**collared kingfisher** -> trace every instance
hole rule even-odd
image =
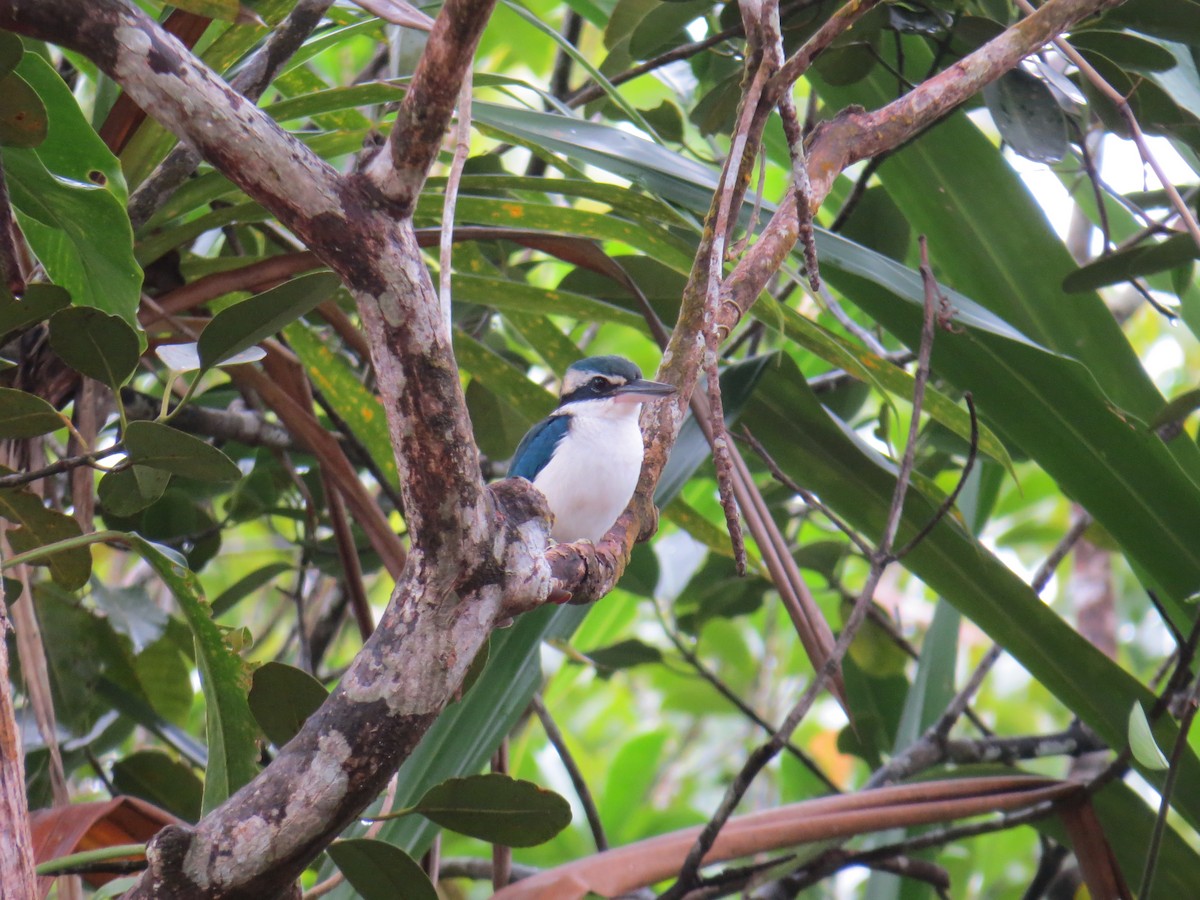
[[[509,467],[509,477],[525,477],[544,494],[555,517],[551,537],[559,543],[585,539],[597,542],[611,527],[632,498],[643,462],[643,438],[638,421],[642,403],[676,393],[674,386],[644,379],[637,365],[620,356],[597,356],[580,360],[569,367],[562,382],[559,404],[550,416],[532,427],[519,444]]]

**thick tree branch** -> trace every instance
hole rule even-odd
[[[385,150],[372,161],[367,173],[384,193],[406,216],[410,213],[432,163],[435,159],[458,98],[459,89],[471,67],[476,47],[496,0],[447,0],[435,22],[429,39],[398,112]]]

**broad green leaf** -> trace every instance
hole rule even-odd
[[[1135,701],[1130,709],[1128,723],[1128,743],[1134,757],[1143,767],[1153,770],[1166,770],[1170,764],[1156,742],[1144,710],[1140,701]]]
[[[137,327],[136,314],[143,276],[132,255],[132,234],[125,208],[127,192],[119,164],[84,118],[73,95],[50,65],[37,54],[25,53],[16,71],[32,85],[48,108],[51,124],[46,140],[36,149],[6,149],[4,156],[6,175],[25,235],[53,281],[69,291],[75,304],[96,307],[124,319],[132,327]]]
[[[593,240],[611,240],[624,242],[680,271],[687,271],[691,264],[691,250],[656,223],[628,219],[616,214],[604,214],[542,202],[536,203],[516,198],[494,198],[460,194],[456,207],[456,223],[539,230],[557,234],[579,236]],[[442,201],[438,195],[424,195],[418,202],[416,218],[422,224],[440,221]]]
[[[307,719],[329,697],[326,688],[311,675],[301,669],[271,660],[255,670],[248,700],[251,711],[268,739],[278,747],[282,747],[296,735]]]
[[[525,418],[526,427],[548,415],[557,403],[557,397],[549,391],[530,380],[525,374],[486,346],[461,330],[457,328],[454,333],[454,350],[456,358],[462,368],[480,380],[487,389],[507,402]]]
[[[1037,162],[1052,163],[1062,160],[1069,150],[1067,135],[1067,119],[1054,95],[1044,82],[1031,73],[1019,67],[1011,70],[984,88],[983,95],[993,119],[1005,141],[1020,155]]]
[[[136,421],[128,423],[123,436],[123,443],[130,458],[135,464],[163,470],[175,474],[206,481],[227,482],[237,480],[243,475],[237,464],[217,448],[200,439],[165,424],[149,421]]]
[[[707,209],[717,182],[715,170],[615,127],[570,117],[485,103],[474,103],[472,113],[477,124],[490,125],[573,160],[597,166],[626,178],[655,195],[668,197],[691,208]]]
[[[46,108],[36,92],[25,79],[14,71],[0,78],[0,145],[5,147],[30,149],[38,146],[45,140],[48,130],[48,120]]]
[[[211,230],[233,224],[242,224],[266,221],[271,218],[270,214],[256,203],[245,202],[230,206],[223,206],[188,221],[155,230],[138,241],[135,252],[139,263],[146,266],[157,260],[174,248],[182,245]]]
[[[23,439],[37,436],[58,430],[66,425],[67,419],[45,400],[37,396],[18,389],[0,387],[0,438],[9,439]]]
[[[23,488],[0,488],[0,518],[19,526],[8,530],[7,535],[14,551],[18,554],[52,546],[81,536],[82,532],[78,523],[74,518],[46,507],[42,499],[30,490]],[[71,546],[50,554],[36,564],[48,566],[55,583],[67,590],[76,590],[87,584],[91,573],[91,555],[88,546]],[[0,467],[0,474],[12,474],[9,470]]]
[[[134,465],[129,467],[110,471],[101,477],[98,487],[98,498],[105,513],[121,517],[132,516],[155,503],[163,494],[171,477],[170,472],[146,466]]]
[[[375,463],[393,485],[398,485],[399,481],[385,411],[377,396],[369,391],[343,357],[321,341],[314,330],[301,323],[293,322],[282,329],[288,345],[299,358],[311,382],[367,451]]]
[[[571,811],[568,802],[559,795],[529,782],[495,773],[450,779],[429,790],[414,807],[415,811],[445,828],[483,840],[512,847],[531,847],[549,840],[571,822]]]
[[[766,321],[773,312],[782,318],[786,334],[799,344],[836,367],[854,375],[864,382],[906,400],[913,396],[916,379],[907,371],[827,331],[786,305],[776,303],[769,313],[764,311],[758,318]],[[964,440],[969,440],[971,431],[969,411],[935,388],[926,387],[924,411]],[[981,451],[1001,463],[1008,472],[1013,473],[1013,463],[1005,446],[986,423],[979,426],[979,446]]]
[[[73,307],[56,313],[49,319],[50,346],[61,359],[75,370],[106,385],[115,391],[119,389],[136,369],[140,353],[139,332],[133,330],[125,320],[92,307]]]
[[[395,900],[400,897],[409,900],[438,900],[438,893],[419,864],[399,847],[377,840],[357,838],[337,841],[329,847],[328,854],[349,883],[363,900]]]
[[[202,807],[205,814],[215,808],[257,774],[257,727],[246,700],[250,679],[246,664],[229,646],[221,630],[212,620],[211,612],[195,575],[167,550],[135,534],[129,534],[122,537],[152,568],[173,594],[193,634],[196,650],[196,659],[204,692],[208,758]]]
[[[266,339],[311,310],[330,296],[340,284],[340,279],[331,272],[316,272],[297,277],[283,284],[227,308],[216,314],[204,329],[198,340],[198,351],[203,370],[206,370]]]
[[[1122,27],[1154,37],[1195,45],[1200,42],[1200,5],[1190,0],[1129,0],[1119,6],[1106,11],[1095,23],[1103,27]]]
[[[5,290],[0,291],[0,338],[12,332],[48,318],[56,312],[69,306],[71,299],[69,294],[59,286],[43,283],[29,284],[20,300],[13,297]],[[0,31],[0,36],[7,33]]]

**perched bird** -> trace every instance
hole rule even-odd
[[[569,367],[562,383],[559,405],[550,416],[532,427],[519,444],[509,467],[509,477],[526,477],[544,494],[555,519],[551,535],[555,541],[599,540],[615,522],[633,496],[643,460],[643,439],[638,420],[642,402],[675,394],[673,386],[644,379],[637,365],[619,356],[600,356],[582,359]]]

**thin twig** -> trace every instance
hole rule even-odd
[[[954,489],[943,501],[930,519],[911,540],[906,543],[896,554],[896,559],[902,559],[926,538],[938,524],[953,509],[958,497],[965,486],[977,458],[979,433],[977,413],[971,392],[965,392],[964,399],[970,416],[970,434],[968,454]]]
[[[1182,756],[1188,745],[1188,735],[1200,705],[1200,678],[1196,678],[1185,700],[1179,724],[1179,730],[1171,755],[1169,768],[1161,790],[1160,804],[1146,855],[1146,860],[1140,885],[1135,897],[1150,898],[1156,872],[1163,836],[1166,826],[1171,800],[1181,766]]]
[[[471,110],[473,83],[471,72],[468,71],[461,86],[458,105],[458,119],[455,131],[454,153],[444,192],[441,236],[439,250],[439,294],[443,317],[447,329],[451,328],[451,305],[452,262],[456,206],[463,169],[470,150]]]
[[[540,695],[535,693],[531,700],[531,706],[538,718],[549,741],[554,748],[565,768],[584,810],[597,850],[601,853],[609,848],[601,819],[590,790],[579,767],[565,742],[564,736],[546,707]]]
[[[745,716],[768,733],[774,733],[776,729],[750,706],[712,671],[704,663],[684,642],[673,628],[668,625],[667,619],[661,607],[656,601],[655,606],[665,633],[680,654],[696,673],[713,687],[718,693],[732,704]],[[810,756],[789,740],[783,747],[834,793],[842,793],[842,789],[830,778]]]
[[[24,293],[26,285],[17,244],[21,233],[13,211],[7,185],[7,178],[0,159],[0,274],[9,292],[18,297]]]
[[[849,538],[866,558],[874,552],[873,547],[847,523],[813,494],[798,484],[784,471],[747,426],[742,426],[741,438],[746,441],[767,467],[768,471],[778,482],[803,500],[806,505],[818,511]]]
[[[77,456],[63,458],[36,470],[0,476],[0,489],[20,487],[31,482],[75,469],[82,466],[90,466],[100,460],[125,451],[123,445],[118,443],[102,450]]]

